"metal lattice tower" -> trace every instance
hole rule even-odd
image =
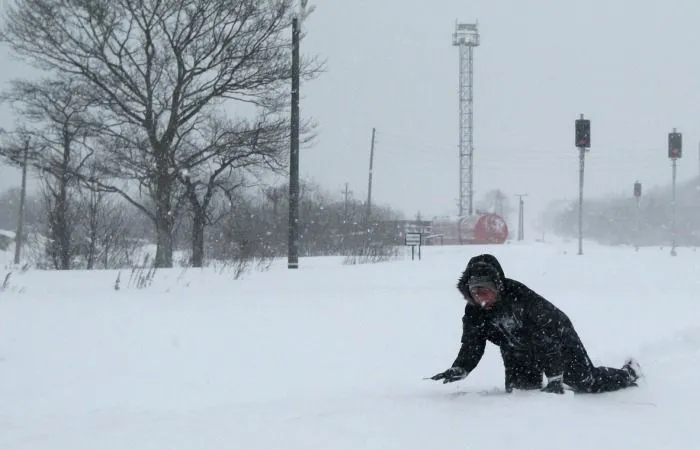
[[[478,23],[470,24],[456,22],[453,37],[453,45],[459,47],[459,140],[460,174],[459,216],[473,215],[473,91],[473,57],[474,47],[478,46],[480,42],[478,30]]]

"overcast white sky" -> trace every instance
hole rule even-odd
[[[671,170],[666,154],[667,133],[674,127],[684,133],[685,156],[679,163],[679,180],[698,174],[698,143],[700,139],[700,3],[696,0],[651,1],[647,0],[487,0],[423,2],[394,0],[316,0],[317,10],[308,18],[303,51],[327,55],[329,72],[303,87],[303,112],[318,119],[322,128],[317,146],[302,153],[302,173],[339,192],[347,181],[357,196],[366,196],[369,146],[372,126],[377,128],[373,197],[379,202],[389,202],[411,215],[419,210],[427,214],[456,214],[458,193],[458,50],[450,44],[455,21],[479,22],[482,45],[475,50],[474,183],[477,197],[492,188],[501,188],[509,195],[526,192],[529,211],[545,206],[551,198],[578,196],[578,152],[573,146],[573,122],[583,112],[592,122],[592,147],[586,158],[586,196],[630,193],[637,178],[647,187],[670,182]]]
[[[426,216],[457,213],[458,189],[458,50],[451,45],[455,21],[479,22],[482,45],[475,50],[474,125],[476,199],[492,188],[500,188],[515,200],[514,193],[526,193],[527,221],[554,198],[576,198],[578,190],[578,154],[573,145],[573,122],[583,112],[592,122],[592,147],[586,158],[586,197],[622,194],[631,195],[633,182],[638,179],[648,188],[670,182],[671,170],[666,154],[667,133],[674,127],[684,133],[684,157],[679,164],[679,180],[698,175],[698,144],[700,140],[700,2],[696,0],[585,0],[442,0],[438,2],[394,0],[310,0],[317,8],[305,24],[304,54],[315,53],[327,59],[327,73],[302,87],[302,115],[313,116],[320,124],[320,134],[315,147],[301,150],[301,173],[339,194],[347,181],[356,198],[366,198],[371,128],[377,128],[373,202],[391,204],[411,217],[419,210]],[[4,60],[0,83],[23,74],[23,66]],[[0,190],[19,181],[15,171],[0,170]],[[0,115],[0,126],[10,127],[12,120],[4,110]]]

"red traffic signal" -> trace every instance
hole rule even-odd
[[[590,120],[586,119],[577,119],[575,122],[575,143],[576,147],[583,148],[589,148],[591,140],[590,127]]]
[[[669,133],[668,138],[668,157],[672,159],[677,159],[682,157],[682,134],[676,131]]]

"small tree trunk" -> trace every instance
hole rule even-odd
[[[67,194],[67,188],[66,184],[62,182],[59,196],[56,206],[56,237],[58,248],[59,270],[71,270],[71,232],[68,225],[67,211],[68,207]]]
[[[194,211],[192,235],[192,266],[200,268],[203,267],[204,257],[204,242],[205,232],[206,216],[205,214],[206,210],[202,208],[198,208]]]
[[[173,267],[173,233],[175,221],[174,211],[172,211],[171,198],[173,185],[173,181],[168,172],[167,151],[163,148],[159,148],[156,160],[156,170],[157,170],[155,199],[156,205],[155,221],[156,231],[156,245],[155,268],[169,268]]]
[[[173,265],[173,237],[174,221],[168,211],[161,211],[159,207],[156,216],[156,243],[157,247],[156,251],[155,264],[155,268],[171,268]]]
[[[68,132],[64,132],[63,137],[63,157],[60,164],[60,175],[58,178],[58,193],[56,201],[56,226],[57,224],[56,237],[58,246],[60,270],[70,270],[72,265],[72,255],[71,240],[72,231],[69,225],[69,200],[68,196],[69,182],[69,171],[71,155],[71,145],[72,139]]]
[[[97,251],[98,229],[98,224],[97,215],[99,206],[97,202],[91,204],[89,209],[90,215],[89,245],[87,259],[87,269],[91,271],[94,267],[96,256]]]

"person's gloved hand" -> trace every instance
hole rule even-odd
[[[541,389],[543,392],[560,394],[564,394],[563,379],[563,375],[559,375],[552,377],[547,378],[547,385]]]
[[[468,374],[464,368],[458,367],[451,367],[445,371],[437,374],[431,377],[432,380],[443,380],[443,384],[457,381],[465,378]]]

